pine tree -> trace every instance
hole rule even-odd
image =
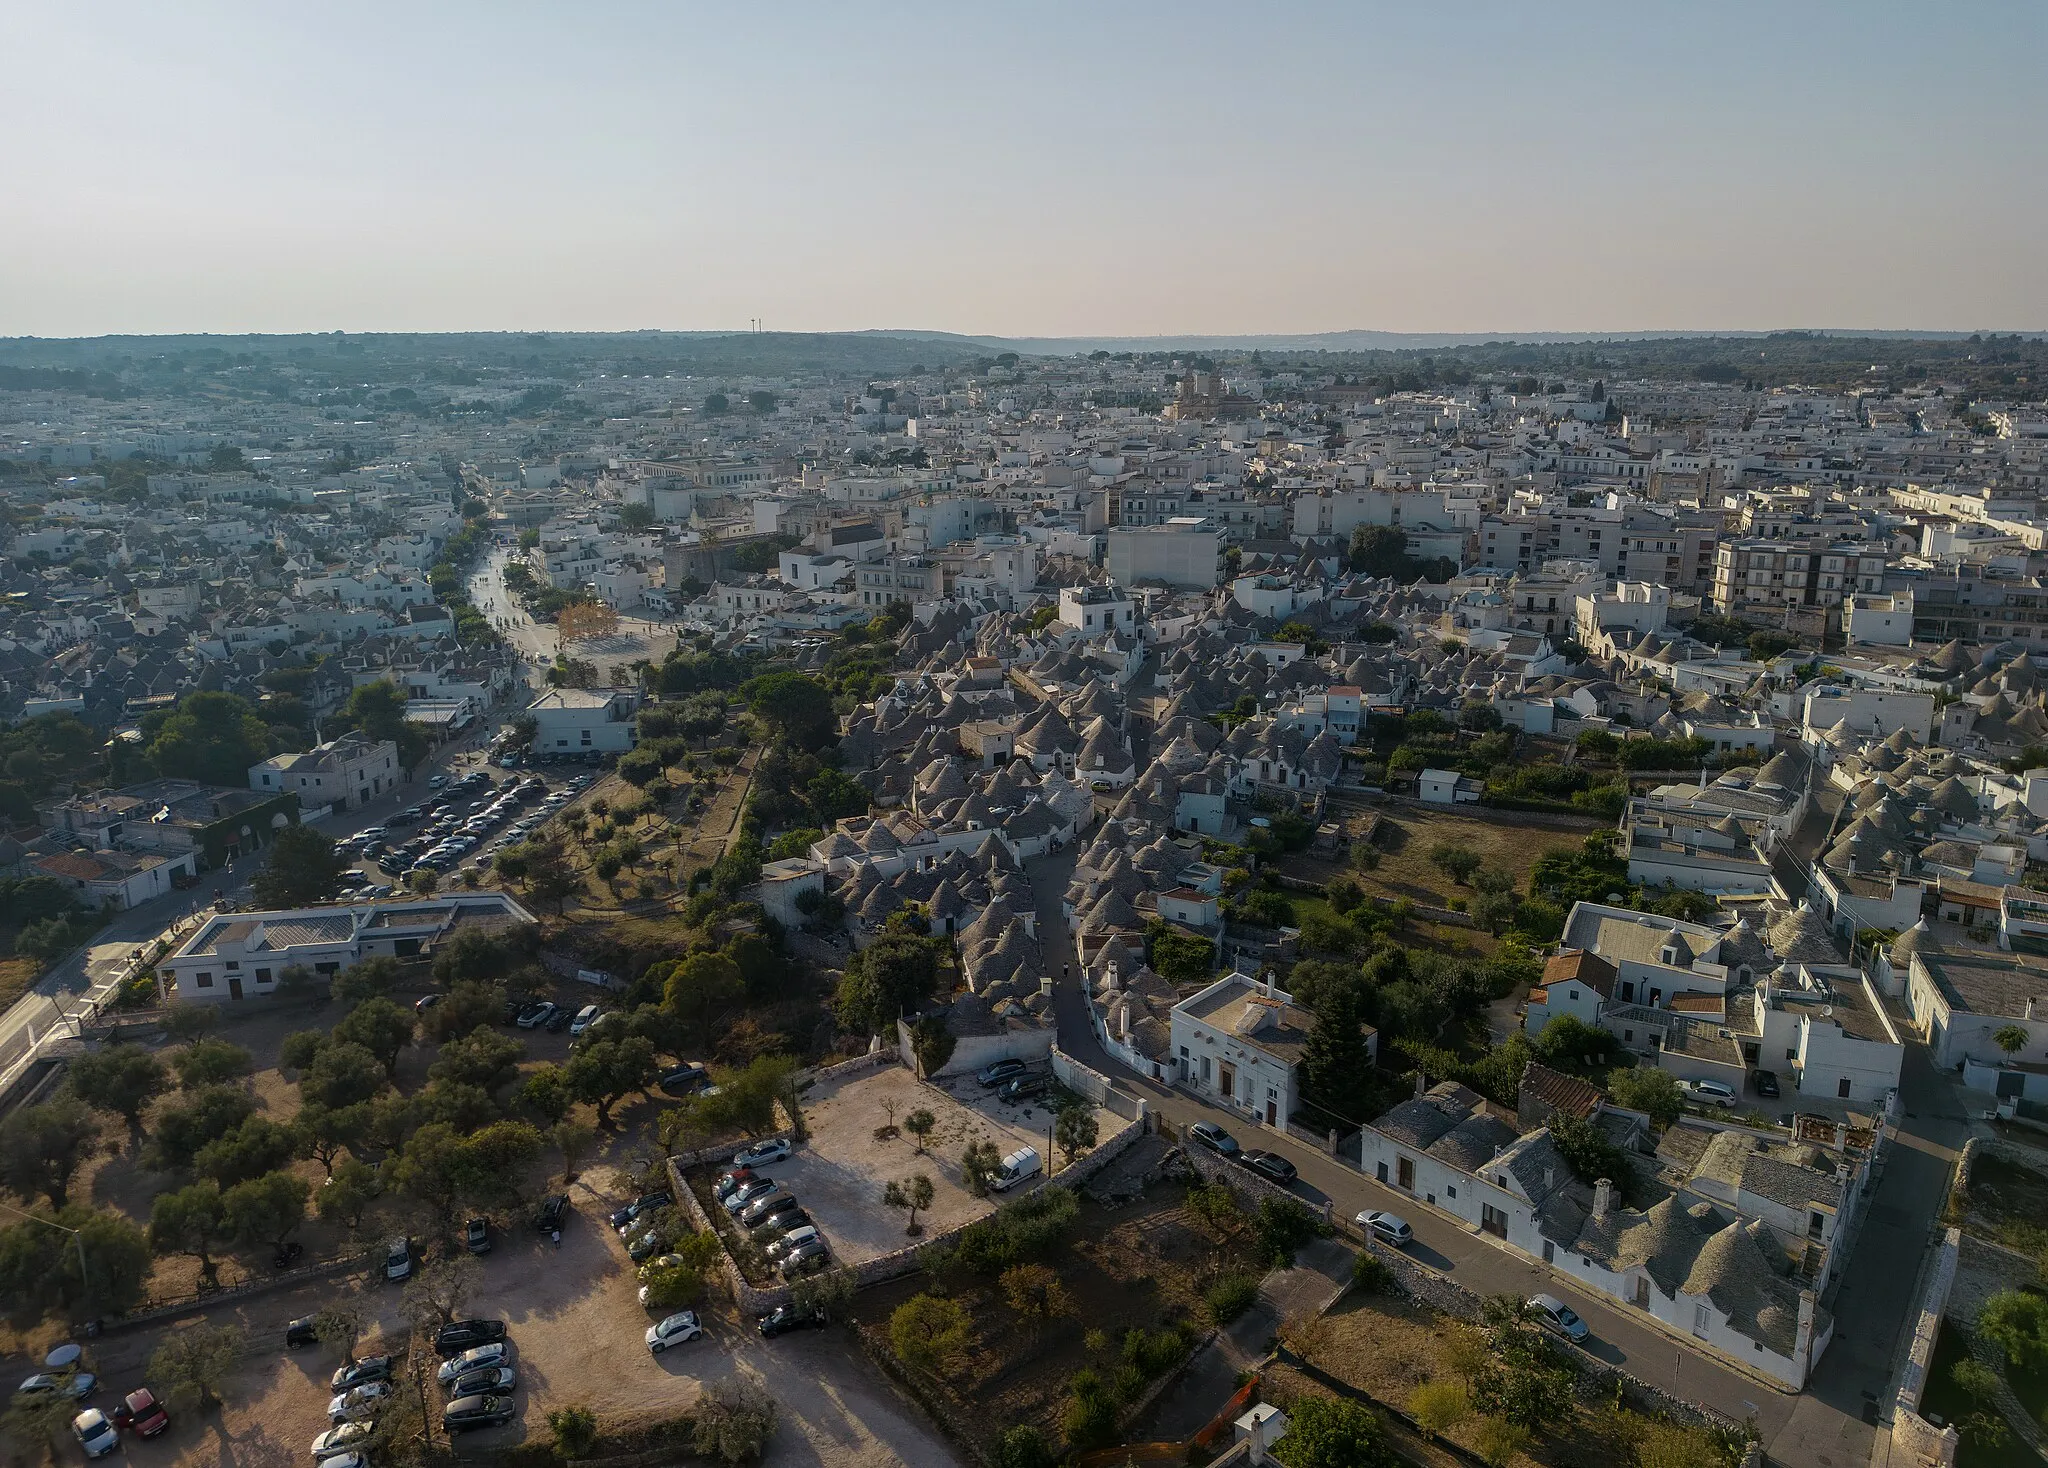
[[[1317,1011],[1303,1052],[1302,1069],[1305,1091],[1310,1099],[1340,1117],[1355,1122],[1363,1122],[1373,1062],[1364,1037],[1356,985],[1333,985]]]

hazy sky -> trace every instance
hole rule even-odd
[[[2033,0],[1531,3],[1091,4],[508,3],[245,4],[7,0],[0,26],[0,335],[175,331],[612,328],[926,328],[1019,335],[1298,332],[1351,328],[1488,332],[1811,326],[2014,329],[2048,327],[2048,4]]]

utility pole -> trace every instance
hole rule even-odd
[[[23,1211],[8,1204],[0,1203],[0,1207],[20,1218],[46,1226],[71,1235],[78,1257],[80,1271],[81,1295],[89,1295],[89,1276],[87,1270],[87,1258],[83,1245],[82,1231],[58,1223],[51,1219]]]

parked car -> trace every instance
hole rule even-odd
[[[1255,1150],[1244,1153],[1241,1159],[1245,1165],[1283,1187],[1292,1184],[1297,1176],[1297,1169],[1289,1160],[1271,1152]]]
[[[766,1178],[755,1178],[742,1184],[721,1200],[728,1213],[736,1217],[747,1206],[756,1200],[775,1191],[778,1185]]]
[[[821,1238],[815,1226],[803,1225],[792,1229],[766,1244],[764,1252],[770,1263],[777,1263],[792,1250],[804,1244]]]
[[[130,1392],[113,1414],[113,1419],[118,1427],[131,1431],[141,1438],[152,1438],[166,1430],[170,1422],[167,1411],[149,1388],[143,1387]]]
[[[1540,1294],[1528,1298],[1527,1306],[1538,1324],[1575,1343],[1582,1342],[1588,1338],[1589,1330],[1584,1321],[1567,1305],[1554,1295]]]
[[[1188,1135],[1190,1139],[1227,1158],[1236,1159],[1241,1150],[1235,1139],[1219,1126],[1209,1122],[1197,1122],[1188,1127]]]
[[[993,1089],[1024,1073],[1027,1069],[1026,1062],[1020,1059],[1010,1058],[996,1061],[977,1072],[976,1081],[985,1089]]]
[[[542,1233],[551,1233],[561,1228],[569,1211],[570,1200],[567,1194],[556,1194],[545,1199],[535,1217],[535,1229]]]
[[[720,1174],[713,1187],[714,1196],[722,1205],[741,1186],[756,1179],[756,1175],[750,1168],[736,1168]]]
[[[37,1373],[25,1379],[17,1389],[16,1398],[34,1398],[54,1396],[65,1396],[82,1401],[97,1392],[99,1385],[98,1377],[89,1372],[78,1371],[65,1374]]]
[[[704,1332],[694,1311],[683,1311],[671,1315],[654,1325],[648,1327],[645,1333],[645,1342],[651,1353],[658,1355],[671,1345],[692,1341],[701,1337]]]
[[[752,1168],[768,1165],[788,1158],[793,1153],[793,1145],[788,1139],[771,1139],[745,1149],[733,1157],[732,1165],[737,1168]]]
[[[790,1304],[783,1304],[759,1319],[758,1328],[760,1335],[770,1338],[796,1330],[808,1328],[821,1328],[828,1323],[821,1314]]]
[[[343,1391],[363,1383],[388,1379],[392,1375],[397,1359],[389,1355],[380,1355],[360,1359],[346,1364],[336,1370],[330,1379],[330,1390]]]
[[[399,1281],[409,1278],[413,1270],[413,1257],[408,1238],[402,1237],[392,1241],[387,1247],[385,1270],[385,1277],[391,1281]]]
[[[533,1029],[544,1023],[555,1012],[556,1006],[548,1001],[535,1001],[528,1004],[519,1011],[515,1019],[516,1026],[523,1029]]]
[[[702,1065],[688,1064],[676,1068],[666,1073],[660,1078],[659,1087],[667,1095],[678,1097],[689,1096],[710,1083],[708,1074]]]
[[[329,1421],[337,1426],[344,1421],[367,1420],[373,1417],[383,1402],[393,1394],[392,1382],[379,1380],[367,1382],[336,1394],[331,1398],[328,1408]]]
[[[791,1279],[823,1269],[829,1262],[829,1251],[822,1239],[814,1239],[809,1242],[792,1249],[783,1255],[779,1262],[779,1271],[785,1279]]]
[[[443,1427],[447,1432],[452,1433],[497,1425],[510,1421],[516,1411],[510,1397],[484,1395],[460,1397],[450,1402],[443,1412]]]
[[[315,1438],[311,1445],[311,1455],[316,1462],[333,1459],[343,1454],[357,1451],[375,1430],[373,1424],[366,1422],[349,1422],[334,1427]]]
[[[666,1190],[644,1193],[632,1202],[612,1212],[608,1217],[608,1222],[616,1229],[622,1229],[643,1215],[658,1208],[673,1205],[673,1194]]]
[[[1384,1243],[1396,1248],[1404,1248],[1413,1240],[1413,1233],[1409,1224],[1397,1215],[1379,1210],[1367,1210],[1359,1213],[1354,1220],[1356,1225]]]
[[[738,1222],[744,1228],[751,1230],[760,1226],[776,1215],[794,1210],[799,1206],[794,1195],[785,1189],[778,1189],[748,1204],[738,1215]]]
[[[1701,1104],[1733,1109],[1738,1099],[1733,1089],[1723,1082],[1707,1079],[1681,1081],[1681,1086],[1690,1097]]]
[[[464,1240],[467,1251],[473,1256],[481,1256],[490,1252],[492,1247],[488,1220],[481,1217],[469,1219],[466,1225]]]
[[[304,1317],[291,1321],[286,1328],[285,1343],[288,1349],[317,1344],[318,1340],[315,1325],[315,1317]]]
[[[813,1221],[805,1210],[799,1207],[772,1215],[751,1231],[750,1238],[756,1245],[765,1246],[796,1231],[813,1225]]]
[[[666,1230],[658,1225],[652,1226],[628,1240],[627,1249],[630,1259],[637,1264],[645,1261],[668,1248],[670,1241]]]
[[[601,1016],[603,1012],[598,1004],[592,1003],[584,1006],[576,1013],[570,1027],[571,1036],[579,1036],[589,1029]]]
[[[572,1017],[572,1012],[565,1007],[557,1007],[556,1011],[545,1020],[544,1028],[551,1033],[560,1033],[563,1029],[571,1027]]]
[[[463,1352],[444,1361],[437,1371],[437,1382],[445,1386],[463,1375],[482,1368],[505,1364],[509,1356],[509,1344],[501,1339]]]
[[[1752,1083],[1757,1094],[1762,1097],[1777,1098],[1781,1094],[1778,1080],[1774,1071],[1763,1069],[1752,1071]]]
[[[513,1367],[501,1365],[493,1367],[486,1367],[464,1374],[448,1384],[447,1393],[450,1398],[481,1395],[507,1395],[516,1390],[517,1374]]]
[[[1050,1089],[1051,1077],[1043,1074],[1037,1075],[1026,1074],[1017,1076],[1003,1084],[997,1093],[999,1100],[1006,1104],[1017,1104],[1045,1093]]]
[[[466,1352],[474,1348],[504,1342],[506,1335],[506,1326],[503,1320],[478,1318],[459,1321],[442,1326],[436,1333],[434,1344],[437,1353],[446,1358]]]
[[[89,1408],[74,1416],[72,1429],[88,1459],[96,1459],[114,1451],[119,1443],[118,1431],[114,1423],[97,1408]]]
[[[416,1013],[423,1014],[440,1002],[443,997],[440,993],[431,993],[421,997],[415,1003]]]

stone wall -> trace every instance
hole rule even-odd
[[[1962,1241],[1961,1230],[1950,1227],[1934,1256],[1909,1351],[1896,1394],[1891,1432],[1892,1447],[1906,1454],[1906,1460],[1952,1468],[1960,1436],[1952,1425],[1938,1428],[1917,1413],[1931,1366],[1940,1325],[1957,1272]]]
[[[1194,1171],[1208,1183],[1220,1182],[1229,1187],[1248,1209],[1256,1209],[1261,1201],[1268,1199],[1288,1201],[1305,1208],[1327,1222],[1332,1222],[1332,1208],[1330,1202],[1311,1203],[1244,1166],[1230,1162],[1198,1145],[1190,1145],[1183,1149]]]
[[[1055,1177],[1056,1185],[1072,1188],[1078,1188],[1132,1146],[1148,1129],[1147,1121],[1142,1118],[1128,1122],[1108,1137],[1099,1139],[1097,1146],[1060,1170]]]
[[[1054,1045],[1050,1053],[1053,1075],[1067,1088],[1122,1117],[1142,1122],[1149,1113],[1148,1104],[1142,1099],[1118,1090],[1109,1078],[1082,1063]]]

